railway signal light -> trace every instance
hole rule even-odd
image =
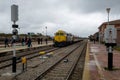
[[[12,28],[18,28],[18,25],[14,24],[13,23]]]
[[[14,35],[18,35],[18,30],[15,28],[13,28],[12,33]]]

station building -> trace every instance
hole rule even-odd
[[[118,20],[109,21],[110,26],[111,25],[114,25],[117,31],[117,36],[116,43],[117,41],[117,46],[120,46],[120,19]],[[108,23],[109,22],[105,22],[101,24],[98,29],[99,29],[98,34],[99,32],[99,38],[100,36],[99,40],[100,42],[104,42],[104,31]]]

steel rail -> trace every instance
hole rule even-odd
[[[25,55],[23,56],[34,55],[32,56],[27,58],[27,60],[31,59],[35,57],[40,56],[39,54],[33,54],[31,53],[36,53],[40,51],[38,50],[36,51],[34,51],[27,55]],[[7,64],[3,66],[0,67],[0,69],[2,69],[8,67],[12,65],[12,63],[8,63],[10,64]],[[55,48],[53,49],[47,50],[44,52],[48,53],[56,50],[60,48]],[[17,60],[17,63],[20,63],[21,61],[22,60]],[[22,57],[21,55],[20,57]]]
[[[49,48],[41,47],[41,48],[37,49],[34,50],[34,48],[31,49],[24,49],[28,51],[20,52],[17,53],[18,56],[17,57],[26,56],[26,55],[30,55],[31,53],[36,52],[41,50],[47,50],[47,49],[51,49],[52,47],[48,47]],[[0,63],[5,62],[5,61],[11,60],[13,54],[10,54],[6,56],[1,57]],[[34,50],[33,52],[30,51]],[[18,51],[21,51],[21,50],[18,50]],[[43,49],[40,49],[43,48]],[[44,48],[45,48],[45,49]],[[35,50],[36,50],[36,51]],[[7,58],[6,58],[7,57]],[[3,59],[2,59],[3,58]]]
[[[69,80],[71,77],[71,76],[75,69],[78,63],[80,58],[81,58],[81,56],[84,52],[86,49],[86,44],[85,42],[82,48],[82,51],[81,51],[79,56],[77,60],[73,65],[70,70],[66,78],[65,79],[65,80]]]
[[[59,60],[54,64],[51,66],[46,70],[39,75],[35,80],[39,80],[45,76],[45,74],[46,74],[54,67],[58,64],[65,58],[68,56],[78,48],[82,45],[79,45],[71,51],[66,55]]]

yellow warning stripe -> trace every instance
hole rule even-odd
[[[82,78],[82,80],[90,80],[89,67],[89,43],[88,41],[87,46],[86,56],[85,59],[84,70]]]

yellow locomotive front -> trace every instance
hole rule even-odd
[[[54,40],[54,46],[56,46],[61,47],[66,45],[67,37],[66,32],[61,30],[59,30],[55,33]]]

